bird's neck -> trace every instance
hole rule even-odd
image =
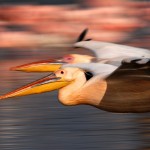
[[[60,102],[64,104],[65,105],[77,105],[79,103],[78,100],[77,96],[80,92],[82,88],[86,82],[86,79],[84,74],[81,74],[80,76],[73,81],[72,82],[72,83],[64,87],[59,90],[59,98]]]
[[[62,104],[67,105],[73,105],[84,104],[91,105],[97,107],[99,107],[99,105],[105,93],[107,88],[107,84],[106,81],[100,80],[95,80],[93,83],[93,80],[89,80],[87,84],[87,82],[84,74],[84,78],[82,77],[81,79],[80,77],[78,78],[69,85],[59,90],[59,99]],[[93,94],[94,93],[96,94]]]

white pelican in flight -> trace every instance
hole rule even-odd
[[[88,30],[86,28],[80,35],[77,41],[73,46],[75,47],[84,48],[92,51],[95,55],[95,56],[84,55],[76,54],[72,54],[65,56],[60,59],[53,59],[35,62],[11,68],[11,70],[23,71],[30,72],[45,72],[54,71],[58,70],[61,66],[62,65],[66,63],[72,64],[81,63],[89,63],[94,62],[110,64],[120,67],[122,60],[131,58],[129,59],[133,60],[131,59],[146,58],[150,58],[150,50],[128,46],[117,44],[105,42],[96,41],[92,40],[83,40]]]
[[[129,62],[122,62],[122,64],[119,68],[116,66],[108,64],[95,63],[91,63],[85,64],[87,63],[75,64],[71,65],[69,64],[65,65],[60,69],[46,77],[31,83],[14,91],[4,95],[0,96],[1,100],[12,97],[34,94],[51,91],[54,90],[59,89],[58,97],[60,102],[65,105],[74,105],[85,104],[93,106],[106,111],[115,112],[122,112],[120,113],[128,112],[135,113],[146,112],[150,112],[150,59],[148,59],[141,61],[146,63],[138,63],[142,60],[133,60]]]

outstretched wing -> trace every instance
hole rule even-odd
[[[95,54],[97,58],[106,59],[111,59],[113,58],[119,60],[117,61],[121,61],[125,58],[132,57],[141,57],[150,58],[150,51],[146,49],[133,47],[124,45],[117,44],[105,42],[95,41],[91,40],[93,41],[81,41],[74,44],[74,48],[75,47],[85,48],[90,50]]]
[[[143,64],[136,63],[140,60],[134,60],[129,63],[125,62],[123,62],[121,66],[108,77],[106,78],[107,84],[107,89],[104,97],[100,104],[101,108],[106,110],[120,112],[150,112],[150,58],[147,63]],[[104,107],[107,106],[107,108]]]

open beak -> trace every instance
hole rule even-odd
[[[1,96],[0,95],[0,99],[4,99],[14,97],[23,96],[32,94],[36,94],[46,92],[52,91],[63,87],[69,84],[70,83],[69,81],[65,81],[59,77],[55,77],[57,76],[53,73],[52,73],[48,76],[43,78],[26,85],[13,91]]]
[[[10,69],[10,70],[17,71],[32,72],[53,72],[58,70],[64,63],[61,59],[48,59],[50,60],[46,60],[34,62],[18,66],[11,68]]]

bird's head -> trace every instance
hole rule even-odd
[[[59,79],[60,77],[62,81],[66,81],[71,82],[79,78],[83,78],[81,77],[85,75],[83,70],[79,69],[79,68],[65,67],[66,68],[59,69],[59,70],[55,72],[55,77],[56,75]]]
[[[40,61],[30,63],[18,66],[11,68],[11,70],[19,71],[32,72],[54,72],[58,70],[63,64],[70,64],[83,63],[87,63],[91,62],[91,61],[93,57],[88,55],[72,54],[68,54],[70,55],[66,55],[61,58],[56,59],[52,59]]]
[[[59,89],[68,85],[72,82],[77,78],[79,78],[84,75],[84,71],[80,70],[82,69],[74,68],[63,68],[43,78],[28,84],[22,87],[15,90],[4,95],[0,96],[0,99],[6,99],[6,98],[22,96],[33,94],[37,94],[45,92],[47,92]]]

